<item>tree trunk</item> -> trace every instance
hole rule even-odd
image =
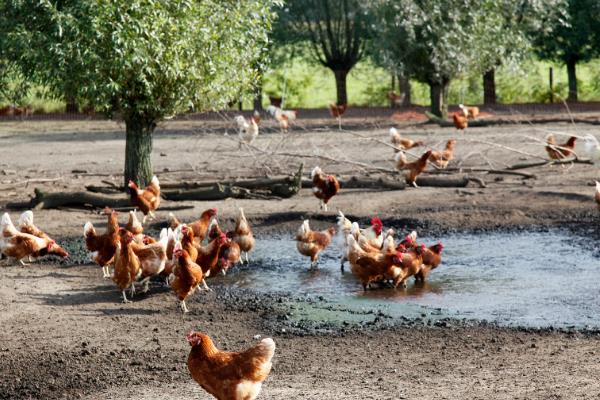
[[[412,102],[411,95],[411,87],[409,78],[404,76],[399,76],[398,79],[399,81],[400,93],[403,97],[402,106],[405,107],[410,107]]]
[[[435,115],[441,118],[446,119],[448,111],[448,106],[447,101],[448,97],[449,81],[444,80],[442,83],[436,82],[430,84],[431,112]]]
[[[566,63],[567,67],[568,79],[569,92],[568,96],[567,101],[573,102],[577,102],[578,100],[577,80],[576,75],[576,60],[570,60]]]
[[[347,104],[347,80],[348,70],[334,70],[335,80],[336,80],[337,100],[337,105],[342,105]]]
[[[389,96],[390,106],[390,108],[394,108],[397,106],[394,97],[393,98],[392,94],[395,94],[396,81],[395,80],[396,76],[393,72],[391,75],[391,90],[390,88],[391,95]]]
[[[497,100],[496,94],[495,75],[495,69],[491,69],[483,75],[484,104],[485,105],[495,105]]]
[[[256,111],[263,111],[262,99],[263,95],[263,89],[262,78],[259,78],[254,92],[253,109]]]
[[[70,96],[66,98],[66,112],[69,113],[78,113],[79,109],[78,104],[74,96]]]
[[[125,119],[126,131],[126,145],[125,166],[124,179],[126,188],[129,180],[136,182],[141,187],[145,187],[151,180],[153,172],[151,156],[152,152],[152,135],[156,125],[154,120],[147,119],[139,115],[133,115]]]

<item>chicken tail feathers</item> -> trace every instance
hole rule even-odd
[[[21,227],[27,225],[33,225],[33,220],[34,216],[32,211],[28,210],[21,214],[18,221],[18,226]]]
[[[311,174],[311,179],[314,179],[315,176],[318,175],[322,174],[322,171],[320,167],[316,166],[315,166],[312,171]]]
[[[84,233],[83,231],[84,238],[88,237],[88,236],[94,232],[95,232],[95,229],[92,223],[88,221],[84,226]]]
[[[18,233],[14,225],[13,224],[11,219],[8,213],[4,213],[1,220],[0,225],[1,230],[3,233],[6,232],[13,235],[16,233]]]

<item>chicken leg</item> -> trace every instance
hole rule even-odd
[[[245,253],[246,261],[246,263],[249,264],[249,254],[247,250]]]
[[[122,292],[123,299],[123,303],[131,303],[131,301],[127,299],[126,295],[126,291],[124,289]]]
[[[147,277],[143,279],[141,283],[143,286],[141,293],[145,293],[149,291],[149,285],[150,277]]]
[[[186,303],[185,305],[185,300],[183,300],[180,302],[180,306],[183,312],[183,313],[187,313],[190,311],[187,308]]]
[[[209,285],[207,285],[205,280],[203,278],[202,283],[203,285],[205,290],[208,291],[212,291],[212,289],[207,286]]]

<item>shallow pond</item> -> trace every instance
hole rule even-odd
[[[435,238],[423,237],[419,240],[433,245],[440,238],[445,246],[442,265],[431,273],[429,282],[417,287],[411,279],[407,289],[373,289],[365,293],[346,265],[346,274],[340,273],[339,248],[335,243],[322,255],[318,271],[308,271],[309,259],[298,254],[292,238],[259,239],[249,267],[231,270],[227,277],[217,279],[222,282],[260,291],[278,291],[298,295],[323,296],[331,305],[328,309],[319,310],[297,307],[296,317],[329,320],[343,320],[361,318],[355,315],[372,310],[380,311],[395,318],[404,317],[413,318],[425,315],[432,319],[447,317],[493,321],[506,326],[545,327],[600,327],[600,264],[593,251],[580,245],[582,239],[560,231],[540,232],[475,234],[458,234]]]

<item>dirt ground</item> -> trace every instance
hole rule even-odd
[[[277,347],[273,371],[264,386],[260,399],[593,399],[600,397],[600,359],[598,335],[592,333],[511,329],[449,321],[434,327],[414,321],[385,327],[375,324],[323,330],[308,326],[290,330],[278,305],[285,294],[258,294],[217,284],[212,293],[195,295],[189,303],[190,313],[182,316],[172,293],[156,281],[147,296],[136,296],[132,304],[123,305],[113,283],[102,278],[98,267],[47,262],[26,267],[5,266],[0,269],[0,399],[45,399],[66,398],[103,399],[209,399],[188,375],[186,361],[189,348],[184,336],[191,328],[207,331],[223,349],[238,350],[256,342],[255,335],[274,337]],[[563,227],[599,237],[598,212],[593,197],[597,168],[587,164],[530,168],[522,171],[536,175],[534,180],[518,176],[467,173],[484,179],[487,187],[447,188],[422,188],[391,192],[344,190],[332,201],[329,212],[318,212],[318,202],[306,188],[297,196],[287,200],[230,200],[214,202],[163,202],[153,229],[161,226],[169,211],[188,221],[208,207],[218,207],[221,220],[231,222],[237,208],[243,206],[259,237],[274,234],[291,237],[303,217],[317,220],[316,227],[333,223],[338,210],[364,222],[374,214],[399,230],[418,229],[421,233],[472,230],[517,229],[532,227]],[[164,123],[155,135],[153,163],[161,182],[214,180],[288,174],[304,161],[306,174],[314,164],[342,176],[371,174],[351,162],[392,169],[393,150],[372,138],[388,142],[389,120],[381,118],[347,120],[350,130],[338,131],[331,120],[300,121],[286,137],[268,122],[255,143],[257,150],[238,150],[232,121],[183,120]],[[125,142],[123,126],[109,121],[35,121],[0,123],[0,211],[4,213],[7,202],[26,201],[36,187],[49,191],[82,190],[84,186],[108,181],[121,184]],[[452,137],[458,140],[453,166],[497,169],[546,156],[541,142],[548,133],[571,135],[600,134],[600,127],[588,124],[529,124],[521,118],[514,124],[469,129],[463,134],[453,129],[407,122],[397,127],[403,135],[425,141],[426,147],[439,148]],[[88,219],[102,228],[106,221],[96,210],[65,209],[36,211],[36,223],[58,240],[76,240]],[[339,159],[338,163],[310,157],[316,154]],[[19,211],[9,211],[16,218]]]

